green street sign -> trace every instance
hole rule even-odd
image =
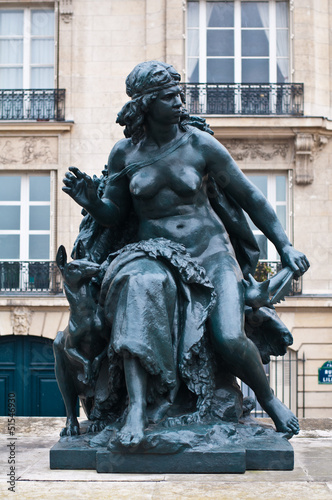
[[[324,363],[322,367],[318,369],[318,383],[321,384],[332,384],[332,361],[328,361]]]

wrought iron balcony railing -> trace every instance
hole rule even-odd
[[[255,274],[255,279],[258,281],[263,281],[268,279],[274,275],[282,269],[282,265],[280,261],[270,261],[262,260],[258,263]],[[291,296],[298,295],[302,295],[302,286],[303,282],[302,276],[297,279],[292,279],[292,286],[290,291],[288,295]]]
[[[61,275],[55,262],[27,261],[0,261],[0,294],[15,295],[22,293],[41,294],[60,294],[63,292]]]
[[[183,86],[186,97],[186,108],[190,114],[201,114],[242,115],[286,115],[299,116],[303,115],[304,101],[304,97],[303,84],[299,83],[267,84],[230,84],[216,83],[212,84],[206,83],[185,83]]]
[[[6,90],[0,90],[0,120],[32,120],[47,121],[51,120],[58,121],[65,121],[65,89],[31,89],[27,90],[23,89]]]

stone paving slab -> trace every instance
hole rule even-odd
[[[8,437],[5,417],[0,419],[0,499],[20,498],[24,500],[55,499],[72,500],[73,498],[97,500],[107,498],[141,500],[195,499],[256,500],[274,499],[319,500],[332,499],[332,419],[315,422],[316,429],[310,428],[307,421],[302,432],[291,440],[295,454],[295,467],[293,471],[248,471],[244,474],[101,474],[94,471],[49,470],[49,450],[58,440],[58,434],[64,423],[64,419],[17,418],[16,453],[17,479],[15,493],[8,491],[7,476]]]
[[[122,483],[116,482],[86,482],[68,481],[64,482],[30,481],[21,481],[17,483],[16,493],[12,494],[0,482],[0,498],[5,499],[16,497],[26,500],[38,500],[53,499],[72,500],[76,498],[83,500],[92,498],[96,500],[110,498],[110,499],[161,500],[175,499],[182,500],[200,499],[227,500],[236,499],[251,500],[255,499],[264,500],[282,499],[321,500],[332,498],[332,492],[328,485],[321,483],[309,483],[283,482],[276,487],[275,482],[256,482],[252,485],[246,485],[236,482],[226,482],[222,480],[212,483],[207,481],[202,482],[195,480],[183,481],[143,482],[139,481]]]

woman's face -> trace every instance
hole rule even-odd
[[[154,120],[161,123],[168,124],[173,124],[178,123],[181,115],[182,102],[180,94],[180,89],[176,84],[174,86],[160,91],[156,99],[150,104],[149,109],[147,114]]]

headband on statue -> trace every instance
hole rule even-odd
[[[157,61],[147,61],[149,62],[144,62],[137,65],[128,76],[126,80],[126,92],[128,96],[134,99],[144,95],[162,90],[179,84],[181,77],[171,65]]]

